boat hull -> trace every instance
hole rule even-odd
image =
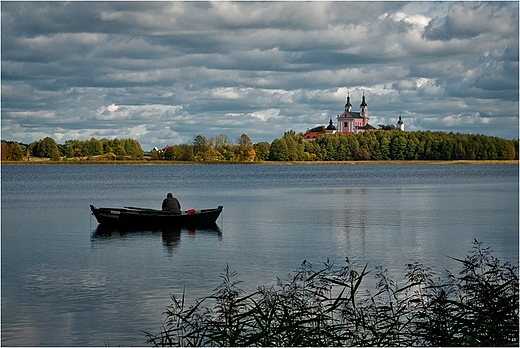
[[[180,215],[158,210],[138,208],[100,208],[90,205],[92,213],[100,224],[110,226],[152,227],[169,227],[173,228],[180,227],[187,227],[208,226],[215,225],[217,219],[222,211],[222,205],[215,209],[206,209],[188,212],[184,211]]]

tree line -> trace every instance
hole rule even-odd
[[[232,162],[257,162],[270,160],[270,149],[271,145],[267,142],[261,142],[254,144],[246,134],[242,134],[234,143],[225,135],[221,135],[208,138],[201,135],[197,135],[191,144],[185,144],[169,146],[162,150],[152,150],[150,153],[151,160],[193,161],[210,162],[217,162],[221,161]]]
[[[83,159],[90,160],[136,160],[169,161],[227,162],[298,161],[357,161],[370,160],[374,161],[403,160],[518,160],[519,140],[508,140],[496,137],[481,135],[424,131],[406,132],[398,130],[381,130],[356,134],[322,134],[311,140],[304,140],[303,135],[291,130],[284,133],[281,138],[277,138],[270,143],[266,142],[253,143],[247,134],[242,134],[234,143],[225,134],[208,138],[198,134],[190,143],[168,146],[163,149],[154,149],[148,153],[144,152],[139,142],[133,139],[112,139],[68,140],[63,144],[57,144],[52,138],[48,137],[27,145],[15,142],[2,141],[1,145],[2,161],[21,161],[32,157],[49,158],[53,160]]]
[[[293,132],[288,132],[280,139],[275,139],[271,145],[270,158],[274,160],[334,161],[357,160],[371,160],[375,161],[396,160],[509,160],[518,159],[518,140],[508,140],[496,137],[481,135],[424,131],[406,132],[399,130],[380,130],[375,132],[365,132],[357,134],[322,134],[312,141],[305,141]]]
[[[137,140],[131,139],[102,139],[100,140],[93,138],[84,141],[78,140],[68,140],[63,144],[57,144],[55,140],[50,137],[45,138],[28,144],[13,142],[1,141],[1,147],[2,161],[20,161],[27,160],[31,157],[48,158],[55,161],[75,158],[109,160],[117,160],[130,159],[137,160],[144,159],[144,153],[140,144]]]

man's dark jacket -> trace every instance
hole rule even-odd
[[[179,202],[176,198],[172,197],[168,197],[163,201],[162,206],[162,210],[174,213],[181,214],[181,207]]]

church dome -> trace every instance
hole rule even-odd
[[[331,118],[329,124],[326,128],[326,130],[336,130],[336,128],[333,124],[333,122]]]

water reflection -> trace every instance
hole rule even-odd
[[[187,234],[190,238],[194,238],[198,236],[203,236],[216,237],[218,241],[222,241],[222,231],[217,224],[195,228],[184,228],[162,227],[149,229],[126,227],[107,226],[100,224],[93,230],[91,239],[92,243],[104,243],[116,240],[131,238],[141,239],[146,238],[156,238],[159,233],[162,235],[163,244],[168,254],[173,254],[180,244],[182,235]]]
[[[366,252],[366,245],[368,218],[370,209],[370,205],[367,201],[369,192],[369,189],[365,188],[348,188],[341,191],[343,194],[347,196],[340,214],[341,227],[344,233],[339,236],[342,240],[343,238],[342,244],[344,244],[345,250],[350,250],[352,248],[362,251],[363,256]]]

